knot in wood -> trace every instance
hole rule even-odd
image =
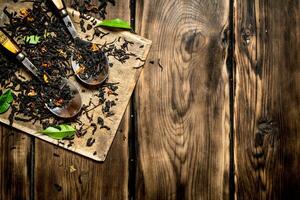
[[[254,34],[254,30],[250,27],[252,26],[250,26],[246,28],[242,28],[241,33],[241,34],[243,41],[244,44],[247,45],[250,43],[251,38]]]
[[[197,52],[204,46],[206,42],[205,38],[200,31],[195,29],[196,30],[190,30],[186,32],[182,35],[182,44],[184,44],[184,51],[189,54],[191,54]]]
[[[275,136],[278,131],[277,123],[270,119],[264,118],[263,118],[258,121],[257,126],[258,131],[257,132],[255,135],[254,141],[254,145],[256,148],[259,147],[263,147],[266,139],[266,135],[267,137],[268,135],[267,144],[270,143],[273,145]]]

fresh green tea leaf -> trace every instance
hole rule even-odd
[[[46,129],[40,132],[41,133],[47,135],[52,138],[55,139],[60,140],[64,139],[71,138],[73,137],[76,131],[76,129],[69,125],[67,125],[63,124],[56,127],[49,127]]]
[[[40,42],[41,37],[36,35],[32,35],[28,36],[24,36],[24,39],[25,43],[30,44],[34,44],[35,45],[41,42],[41,40]]]
[[[7,90],[5,93],[0,96],[0,114],[2,114],[6,112],[10,107],[12,102],[13,102],[13,98],[14,98],[12,94],[11,90]]]
[[[131,30],[131,27],[129,23],[118,18],[110,20],[104,20],[98,23],[97,26],[99,26],[113,28],[127,29]]]

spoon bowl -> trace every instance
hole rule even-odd
[[[77,88],[71,81],[65,78],[62,78],[63,85],[62,87],[68,86],[73,95],[73,97],[67,104],[62,107],[56,107],[50,108],[46,103],[46,106],[49,110],[52,113],[57,116],[61,118],[65,118],[65,119],[74,117],[81,111],[82,107],[82,99],[78,89]]]
[[[100,85],[101,84],[106,81],[106,78],[107,80],[109,73],[108,75],[109,69],[109,64],[106,56],[105,55],[106,60],[104,64],[103,69],[96,75],[98,76],[91,76],[87,78],[83,78],[79,73],[76,72],[80,71],[80,66],[78,62],[74,59],[74,55],[72,55],[71,58],[71,63],[73,70],[75,73],[77,78],[82,82],[87,85],[94,86]]]
[[[68,86],[69,87],[73,97],[67,104],[62,107],[56,107],[50,108],[47,104],[46,106],[49,111],[55,115],[61,118],[71,118],[73,117],[79,113],[82,107],[82,101],[81,96],[79,91],[73,83],[69,80],[65,78],[60,78],[62,82],[60,89],[62,89],[66,86]],[[5,49],[11,54],[21,63],[39,80],[40,80],[43,85],[43,83],[40,76],[41,75],[39,71],[36,67],[25,55],[21,50],[21,49],[13,39],[1,28],[0,29],[0,45]],[[48,77],[50,76],[46,73]]]
[[[95,76],[90,76],[86,78],[84,78],[78,73],[80,70],[80,66],[74,57],[74,53],[73,51],[73,55],[71,58],[72,67],[75,73],[79,80],[88,85],[93,86],[99,85],[103,83],[108,77],[109,71],[109,66],[108,59],[104,52],[101,52],[106,60],[102,63],[98,63],[96,65],[98,64],[98,66],[88,66],[89,67],[95,67],[100,71],[96,71],[92,73],[97,75]],[[82,49],[82,48],[86,48],[94,44],[90,42],[80,38],[74,25],[66,9],[66,7],[63,1],[64,0],[51,0],[55,8],[56,8],[60,15],[65,25],[75,42],[76,46]],[[100,65],[105,65],[101,67],[99,67],[99,66]]]

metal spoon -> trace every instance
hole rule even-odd
[[[51,0],[58,11],[64,22],[68,30],[72,36],[75,42],[77,41],[78,43],[87,44],[92,44],[91,42],[83,39],[79,37],[74,25],[71,19],[66,10],[66,6],[62,0]],[[96,77],[92,76],[87,79],[83,79],[77,72],[80,71],[80,67],[78,63],[74,58],[74,54],[71,58],[71,61],[72,67],[75,73],[79,80],[88,85],[94,86],[102,83],[108,78],[109,66],[108,59],[105,55],[104,53],[103,53],[105,57],[106,61],[105,61],[103,69],[100,74]]]
[[[80,111],[82,107],[82,100],[79,91],[73,83],[69,80],[65,78],[61,78],[63,83],[61,87],[62,88],[67,85],[70,89],[74,96],[68,103],[68,104],[62,107],[58,107],[50,108],[47,104],[46,106],[50,112],[57,116],[61,118],[71,118],[77,115]],[[26,54],[22,53],[21,49],[13,39],[1,28],[0,29],[0,45],[3,47],[16,58],[20,62],[35,76],[40,80],[39,71],[25,55]]]

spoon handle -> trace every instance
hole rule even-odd
[[[10,37],[1,27],[0,29],[0,42],[1,46],[7,50],[7,51],[16,56],[21,52],[21,50],[14,40],[10,38]]]
[[[3,28],[0,28],[0,45],[5,49],[11,54],[15,57],[34,75],[39,78],[39,72],[37,68],[30,62],[22,52],[20,47],[17,44],[9,35]]]
[[[63,1],[64,0],[51,0],[54,5],[58,11],[64,22],[67,28],[71,35],[72,35],[73,39],[78,38],[78,35],[74,25],[66,9],[66,7]]]
[[[61,0],[52,0],[52,1],[56,8],[60,11],[66,8],[64,2]]]

